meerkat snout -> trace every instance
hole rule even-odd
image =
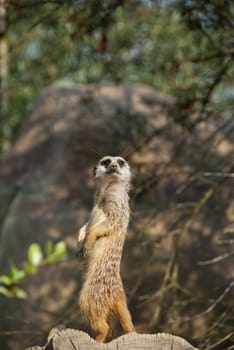
[[[102,158],[94,169],[94,174],[95,180],[100,181],[105,179],[106,182],[108,175],[111,181],[114,179],[116,181],[130,183],[131,175],[130,167],[126,160],[121,157],[117,156],[106,156]]]

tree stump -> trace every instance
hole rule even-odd
[[[124,335],[108,343],[99,343],[92,339],[87,333],[78,330],[70,329],[60,330],[53,328],[49,335],[47,344],[43,347],[37,347],[28,348],[25,350],[137,350],[186,350],[198,350],[181,337],[165,333],[151,334],[143,334],[133,333]]]

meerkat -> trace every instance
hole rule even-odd
[[[127,304],[126,298],[120,274],[120,263],[122,254],[123,246],[126,236],[130,213],[128,192],[130,187],[131,173],[128,163],[122,157],[105,156],[100,160],[98,164],[94,169],[94,177],[96,186],[96,190],[93,208],[88,221],[80,230],[78,234],[77,255],[84,259],[84,279],[79,300],[80,308],[88,320],[92,329],[97,332],[96,340],[103,343],[107,337],[111,332],[110,321],[112,314],[119,320],[124,332],[129,333],[135,331]]]

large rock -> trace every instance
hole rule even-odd
[[[13,147],[0,163],[0,217],[1,223],[0,240],[0,273],[6,272],[12,262],[21,267],[26,258],[28,245],[33,242],[39,242],[43,247],[49,239],[55,242],[64,238],[69,248],[69,255],[66,261],[57,265],[41,268],[38,274],[28,278],[23,286],[30,297],[25,301],[0,297],[0,326],[3,331],[18,330],[26,333],[15,333],[1,339],[5,349],[17,349],[42,343],[43,338],[51,327],[61,321],[68,326],[90,331],[76,305],[81,282],[81,269],[75,257],[75,232],[86,220],[92,204],[93,187],[92,168],[100,157],[107,154],[120,154],[127,157],[133,168],[134,173],[132,197],[132,218],[128,240],[125,246],[122,268],[122,272],[134,321],[140,331],[152,331],[157,325],[161,330],[201,338],[211,322],[209,316],[184,322],[180,317],[198,312],[192,302],[185,310],[181,301],[189,298],[182,288],[192,291],[195,287],[199,295],[198,308],[203,311],[207,306],[207,285],[213,298],[221,294],[230,279],[232,267],[229,259],[222,260],[221,265],[197,265],[197,261],[208,259],[226,251],[226,246],[214,244],[228,238],[234,217],[233,208],[233,197],[230,190],[230,179],[218,184],[219,176],[203,176],[203,172],[228,172],[229,160],[233,153],[233,133],[224,134],[229,121],[227,117],[216,123],[212,122],[201,124],[190,132],[187,122],[193,123],[196,116],[183,120],[172,99],[143,86],[92,85],[78,88],[49,88],[42,95],[27,119]],[[177,305],[170,292],[155,294],[162,283],[166,265],[169,270],[169,282],[181,283],[181,289],[176,289]],[[196,206],[208,189],[217,184],[209,200]],[[171,272],[167,265],[171,261]],[[176,271],[180,272],[176,282]],[[218,284],[221,288],[212,290]]]

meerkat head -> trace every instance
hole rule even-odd
[[[95,165],[94,172],[94,176],[96,181],[100,183],[108,181],[121,182],[123,182],[129,185],[130,184],[131,174],[130,167],[126,160],[119,156],[104,156],[98,163],[96,167]]]

